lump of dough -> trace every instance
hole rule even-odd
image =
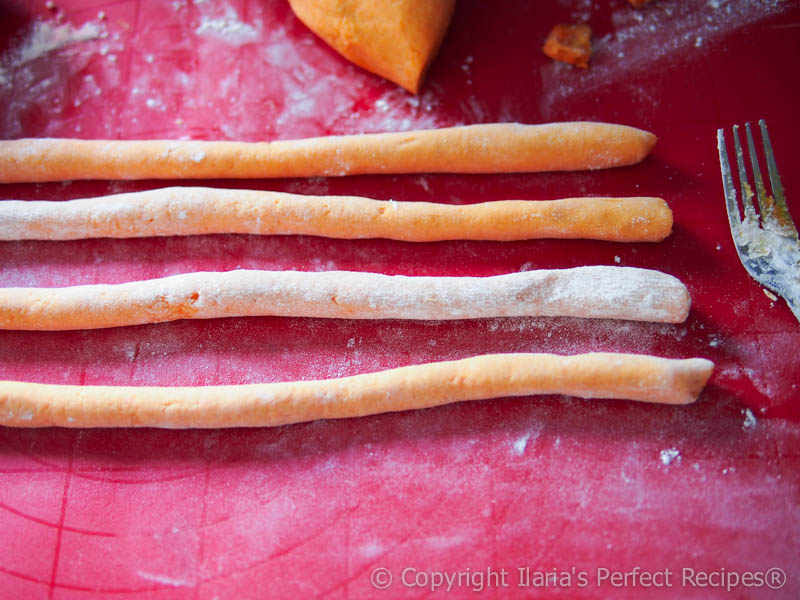
[[[413,93],[417,93],[428,67],[436,53],[448,27],[455,5],[455,0],[323,0],[289,0],[290,7],[301,21],[343,56],[360,67],[394,82]]]
[[[543,52],[551,58],[577,66],[584,69],[588,68],[589,59],[591,54],[591,46],[590,42],[591,30],[589,26],[584,24],[558,24],[553,27],[543,47]]]

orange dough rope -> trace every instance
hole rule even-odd
[[[589,122],[568,122],[541,125],[487,124],[417,131],[338,136],[257,143],[229,142],[145,140],[134,141],[55,139],[25,139],[0,142],[0,183],[95,179],[261,178],[285,177],[334,176],[376,173],[392,174],[432,172],[455,173],[527,172],[598,169],[639,163],[649,152],[657,140],[653,134],[627,126]]]
[[[240,270],[227,272],[200,272],[113,285],[88,285],[60,288],[0,288],[0,329],[35,330],[89,329],[183,320],[242,316],[278,316],[326,318],[439,320],[523,316],[564,316],[668,322],[682,322],[687,316],[691,301],[686,287],[675,277],[657,271],[626,267],[593,266],[559,270],[540,270],[488,277],[413,277],[342,271],[317,272]]]
[[[436,203],[381,201],[358,197],[306,196],[276,192],[185,187],[174,187],[149,191],[59,202],[25,201],[0,201],[0,240],[64,240],[102,237],[115,238],[222,233],[316,235],[343,239],[382,238],[415,242],[450,240],[518,240],[540,238],[580,238],[628,242],[661,241],[672,231],[672,212],[662,199],[644,197],[622,198],[573,198],[550,201],[498,201],[459,206]]]
[[[354,417],[390,412],[431,407],[460,401],[539,394],[563,394],[589,398],[615,398],[667,404],[686,404],[695,401],[711,373],[714,363],[700,358],[680,360],[633,354],[593,353],[571,356],[544,354],[500,354],[479,356],[455,361],[431,363],[330,380],[203,387],[130,387],[53,385],[19,382],[0,382],[0,425],[20,427],[130,427],[207,428],[273,426],[312,420]]]

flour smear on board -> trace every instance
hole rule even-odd
[[[288,8],[252,2],[245,17],[226,2],[175,2],[160,7],[158,23],[145,21],[136,26],[116,17],[82,23],[38,21],[0,58],[0,102],[8,108],[0,119],[0,135],[7,138],[44,136],[130,138],[233,139],[249,141],[441,127],[461,123],[438,116],[436,108],[443,91],[431,85],[417,98],[345,61],[298,24]]]
[[[196,35],[216,37],[226,42],[237,46],[244,44],[258,41],[260,38],[259,28],[240,21],[237,12],[228,6],[223,16],[215,18],[207,16],[203,16],[200,24],[195,30]]]
[[[0,134],[5,138],[54,134],[64,129],[75,118],[69,115],[85,100],[100,96],[102,92],[95,75],[84,72],[92,54],[96,54],[116,72],[100,80],[106,88],[120,83],[116,55],[122,48],[119,42],[119,34],[110,35],[104,24],[89,21],[79,26],[49,21],[35,21],[19,40],[0,57],[0,104],[5,108],[0,115]],[[24,124],[28,119],[28,115],[41,113],[41,119],[45,124],[43,128],[32,130]]]
[[[590,96],[598,90],[611,86],[622,86],[626,89],[631,76],[657,69],[661,74],[674,68],[685,68],[686,61],[705,52],[709,42],[723,37],[749,24],[758,22],[784,12],[791,3],[781,0],[713,0],[690,2],[675,0],[660,0],[649,4],[642,10],[634,10],[625,2],[611,13],[612,32],[602,37],[593,39],[593,54],[590,68],[576,77],[573,68],[554,62],[548,63],[541,68],[542,94],[539,102],[543,118],[557,111],[560,103],[571,98]],[[576,21],[589,21],[594,11],[592,0],[580,0],[569,4],[574,7],[571,16]],[[647,94],[646,90],[637,88],[630,93]],[[657,98],[653,98],[652,104],[657,104]]]

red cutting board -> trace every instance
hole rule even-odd
[[[461,203],[514,198],[537,200],[580,195],[657,195],[666,198],[675,213],[674,234],[658,245],[576,241],[408,243],[225,235],[179,238],[0,243],[0,286],[45,286],[120,282],[200,270],[262,269],[353,270],[415,275],[491,275],[528,269],[600,264],[654,268],[679,276],[691,290],[694,308],[685,324],[673,325],[567,319],[496,319],[440,323],[241,318],[74,332],[0,332],[0,378],[67,384],[210,385],[332,377],[491,352],[539,351],[569,354],[600,350],[711,358],[717,365],[712,379],[696,405],[677,407],[547,396],[474,402],[400,414],[254,430],[0,430],[0,598],[375,598],[482,597],[651,598],[800,598],[800,326],[782,301],[771,301],[740,267],[726,223],[715,142],[716,127],[766,118],[794,215],[800,220],[800,122],[797,118],[800,5],[776,0],[657,1],[638,11],[621,0],[537,2],[463,0],[420,96],[413,96],[347,63],[296,20],[283,0],[57,0],[50,9],[42,1],[6,0],[0,4],[0,138],[34,136],[264,140],[504,121],[601,120],[648,128],[661,138],[652,156],[637,166],[603,172],[480,176],[431,175],[201,182],[208,185]],[[595,52],[588,72],[551,62],[539,49],[552,24],[580,20],[593,26]],[[58,200],[160,187],[164,181],[8,185],[0,188],[2,198]],[[642,571],[664,587],[648,589]],[[733,574],[758,587],[733,586]],[[448,574],[452,589],[435,588]]]

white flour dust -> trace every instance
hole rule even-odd
[[[0,105],[5,106],[0,116],[0,133],[6,138],[30,136],[55,135],[61,132],[73,134],[80,131],[72,113],[86,100],[98,98],[104,90],[119,84],[119,68],[115,59],[121,48],[118,34],[111,35],[104,24],[89,21],[79,26],[68,23],[58,23],[47,21],[35,21],[17,43],[0,56]],[[86,71],[93,57],[103,60],[107,74],[101,77]],[[25,124],[29,114],[46,114],[41,129],[32,130]]]
[[[526,434],[516,440],[513,444],[514,453],[521,456],[525,451],[529,440],[532,434]]]
[[[161,13],[157,24],[145,21],[137,26],[111,15],[81,24],[40,21],[0,59],[0,102],[6,109],[0,117],[0,132],[5,138],[32,137],[225,139],[251,141],[428,128],[464,124],[456,117],[444,117],[436,111],[446,91],[432,84],[419,96],[413,96],[395,86],[358,68],[331,51],[309,31],[297,29],[297,22],[289,9],[251,2],[246,16],[227,2],[175,2],[172,10]],[[162,31],[183,31],[189,35],[165,36]]]
[[[671,449],[665,449],[660,451],[660,460],[663,465],[668,466],[676,461],[680,462],[681,458],[680,452],[677,449],[673,448]]]
[[[752,411],[747,407],[744,411],[744,421],[742,427],[745,430],[750,430],[755,428],[757,424],[757,420]]]
[[[544,119],[559,109],[559,103],[565,100],[594,94],[597,90],[612,86],[626,86],[631,76],[656,69],[660,72],[679,67],[687,59],[706,51],[709,43],[751,23],[756,23],[786,10],[790,3],[779,0],[717,0],[687,3],[676,0],[659,0],[648,5],[645,10],[634,10],[624,2],[611,15],[613,32],[602,37],[593,39],[593,53],[591,67],[578,77],[569,69],[554,62],[545,64],[541,70],[543,92],[539,102]],[[575,21],[589,21],[593,8],[590,0],[580,0],[572,15]]]
[[[103,30],[100,25],[90,22],[83,24],[80,28],[76,28],[69,24],[55,24],[41,21],[34,23],[33,28],[16,53],[12,54],[12,67],[20,66],[47,55],[49,53],[71,45],[97,39],[101,37]]]
[[[224,15],[220,17],[214,18],[207,16],[202,17],[200,25],[195,29],[195,33],[200,36],[212,36],[237,46],[253,42],[258,41],[260,37],[259,30],[253,25],[242,22],[234,9],[227,7]]]

